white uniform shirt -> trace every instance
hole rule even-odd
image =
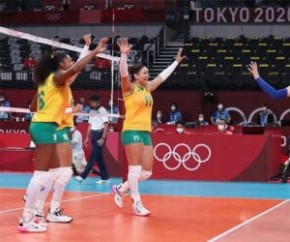
[[[81,133],[77,130],[75,130],[72,134],[72,141],[71,139],[72,146],[72,150],[74,154],[81,153],[83,152],[82,148],[83,144],[82,141],[82,137]]]
[[[104,117],[90,116],[88,122],[90,125],[91,123],[91,130],[94,131],[99,131],[103,129],[104,127],[104,123],[107,123],[108,121],[108,117]],[[108,115],[108,114],[107,110],[103,107],[101,107],[97,110],[92,110],[91,109],[90,114],[103,114]]]

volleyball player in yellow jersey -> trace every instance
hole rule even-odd
[[[53,186],[53,193],[49,211],[45,220],[49,222],[60,223],[68,223],[72,221],[72,218],[63,214],[60,208],[60,204],[65,190],[65,188],[71,177],[72,173],[72,151],[70,135],[70,129],[75,126],[73,121],[74,115],[73,113],[76,112],[81,111],[81,105],[79,104],[73,107],[73,101],[74,103],[72,92],[70,86],[76,78],[76,75],[68,80],[64,86],[63,97],[66,109],[71,109],[72,113],[67,113],[62,116],[61,124],[57,128],[56,132],[56,136],[57,142],[56,141],[57,157],[53,167],[50,168],[49,171],[54,180],[48,180],[46,185],[48,189],[41,192],[36,204],[35,214],[39,219],[42,225],[47,226],[45,222],[44,215],[44,207],[45,201],[47,197],[51,187]],[[91,35],[83,35],[83,38],[85,45],[80,55],[78,60],[82,59],[83,57],[87,55],[89,51],[89,47],[91,43]],[[59,71],[65,71],[65,69],[59,67]]]
[[[34,115],[30,127],[30,132],[33,142],[36,144],[35,155],[36,164],[34,173],[27,188],[27,197],[23,213],[19,223],[18,227],[21,232],[45,232],[48,226],[43,226],[34,218],[34,209],[41,190],[47,189],[46,185],[48,180],[53,178],[48,169],[54,166],[57,167],[57,164],[51,164],[59,159],[55,158],[57,154],[56,149],[56,127],[61,124],[62,118],[68,103],[67,96],[65,89],[68,82],[77,75],[96,54],[103,52],[108,38],[102,38],[98,46],[78,62],[74,63],[69,55],[62,53],[53,56],[46,54],[41,58],[34,72],[34,78],[38,86],[37,95],[37,111]]]
[[[128,69],[127,60],[127,56],[131,48],[126,38],[122,38],[118,43],[121,51],[120,69],[121,77],[121,84],[125,105],[125,118],[121,138],[124,145],[128,163],[128,178],[126,182],[117,186],[113,186],[112,190],[114,194],[114,201],[119,208],[122,208],[123,204],[123,196],[127,193],[129,189],[133,203],[133,213],[139,216],[147,216],[151,213],[143,206],[139,192],[138,185],[139,181],[143,181],[147,179],[152,175],[153,159],[153,149],[150,135],[152,127],[152,111],[153,101],[151,93],[153,91],[169,77],[178,65],[184,58],[182,55],[182,49],[180,48],[177,54],[176,59],[173,63],[160,73],[156,78],[149,82],[149,75],[147,67],[143,65],[133,68],[132,77],[130,80]]]

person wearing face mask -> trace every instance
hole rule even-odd
[[[115,105],[114,104],[111,98],[108,103],[107,113],[108,112],[110,114],[119,114],[119,110],[117,106]],[[108,119],[110,124],[111,123],[116,123],[118,122],[118,118],[114,117],[110,117]]]
[[[27,113],[23,116],[23,120],[26,121],[31,121],[33,114],[34,113],[29,112],[31,113]],[[31,101],[28,101],[27,104],[27,108],[30,109],[31,103]]]
[[[182,120],[182,116],[181,112],[177,110],[177,106],[176,103],[171,103],[171,108],[170,108],[171,110],[169,114],[169,119],[167,123],[168,124],[177,124],[175,123]]]
[[[6,100],[6,98],[5,94],[1,93],[0,96],[0,107],[10,107],[10,102]],[[10,119],[11,117],[10,113],[2,111],[0,111],[0,121],[6,121]]]
[[[103,147],[105,143],[108,131],[108,117],[102,116],[104,117],[96,116],[90,116],[88,123],[89,123],[86,137],[84,143],[85,146],[87,146],[89,138],[91,138],[92,150],[86,167],[83,173],[79,176],[74,177],[77,181],[81,182],[86,179],[92,169],[95,162],[97,162],[100,172],[101,179],[95,183],[100,184],[105,184],[109,182],[109,176],[103,155]],[[92,95],[90,98],[91,109],[90,114],[102,114],[107,115],[108,113],[105,108],[101,106],[101,101],[100,97],[96,95]]]
[[[212,124],[216,124],[219,119],[223,119],[227,122],[225,123],[230,123],[230,118],[231,120],[229,113],[224,107],[222,103],[219,103],[217,107],[217,110],[212,114],[211,119]]]
[[[187,129],[186,131],[185,123],[181,120],[179,121],[177,121],[176,124],[176,132],[179,134],[191,134],[191,131],[190,133]]]
[[[264,103],[263,108],[263,109],[259,114],[259,119],[260,125],[261,127],[265,127],[268,123],[270,114],[270,112],[267,106]]]
[[[162,113],[161,109],[160,111],[159,109],[156,113],[156,116],[154,120],[153,121],[154,126],[155,125],[162,124],[164,123],[162,116],[163,116]]]
[[[228,126],[225,120],[226,119],[218,119],[216,123],[218,131],[218,134],[223,135],[231,135],[233,134],[229,129],[228,131]]]
[[[196,122],[197,126],[208,126],[209,124],[204,118],[204,114],[200,113],[198,119],[197,124]]]

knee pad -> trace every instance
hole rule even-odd
[[[33,183],[39,186],[43,187],[50,178],[50,173],[47,171],[35,171],[31,180],[31,183]]]
[[[150,178],[152,174],[152,171],[144,170],[142,169],[141,173],[140,174],[139,179],[140,181],[144,181]]]
[[[60,169],[59,176],[59,177],[57,181],[61,183],[66,184],[68,183],[73,173],[72,168],[70,167],[60,167],[62,168],[58,168]]]
[[[130,165],[128,169],[128,179],[131,178],[135,178],[139,179],[141,173],[142,167],[139,165],[133,166],[135,165]]]

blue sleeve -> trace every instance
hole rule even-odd
[[[286,98],[287,96],[287,90],[286,88],[277,90],[270,85],[260,77],[257,79],[256,80],[258,84],[264,91],[264,92],[272,98],[277,99],[282,98]]]

